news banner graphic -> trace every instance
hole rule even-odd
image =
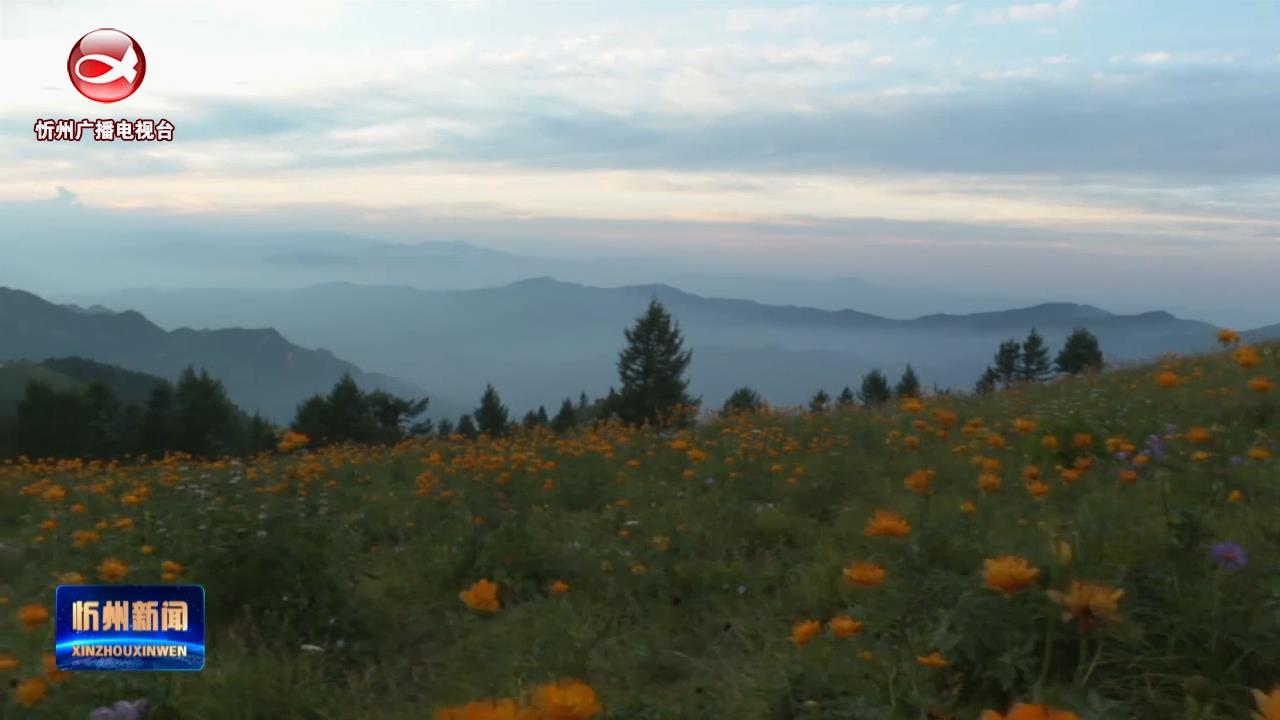
[[[85,97],[101,103],[113,103],[129,97],[141,86],[146,72],[146,61],[141,46],[130,36],[118,30],[103,28],[88,33],[73,45],[67,63],[67,69],[73,86]]]
[[[201,585],[60,585],[55,592],[55,652],[57,668],[63,671],[201,671],[205,662],[205,592]]]
[[[99,103],[114,103],[131,96],[141,85],[146,74],[146,59],[141,47],[134,38],[119,30],[103,28],[87,33],[73,45],[67,60],[67,70],[72,86],[84,97]],[[69,118],[53,119],[39,118],[34,124],[35,139],[40,142],[79,142],[87,135],[97,142],[168,142],[173,140],[175,127],[167,118],[153,119]]]

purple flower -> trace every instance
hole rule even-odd
[[[1232,542],[1221,542],[1214,545],[1210,554],[1210,559],[1212,563],[1219,567],[1235,570],[1240,570],[1248,566],[1248,557],[1244,548],[1239,544]]]
[[[133,702],[121,700],[108,707],[104,706],[97,708],[90,713],[89,720],[141,720],[146,717],[149,707],[149,702],[144,698]]]
[[[1229,458],[1230,465],[1236,466],[1243,465],[1247,460],[1242,456],[1233,456]]]
[[[1148,455],[1158,458],[1167,454],[1168,450],[1167,445],[1163,439],[1156,435],[1151,435],[1147,438],[1146,445],[1146,450]]]

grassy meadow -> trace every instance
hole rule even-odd
[[[1280,389],[1280,347],[1232,348],[1223,352],[979,396],[929,397],[868,409],[749,414],[671,432],[601,426],[560,437],[544,430],[493,441],[421,440],[390,448],[309,448],[290,435],[280,452],[245,462],[200,463],[178,457],[143,465],[23,461],[0,466],[0,718],[87,718],[95,708],[146,697],[152,718],[239,719],[532,720],[1042,718],[1280,720],[1280,695],[1261,696],[1280,682]],[[59,673],[51,669],[53,590],[60,582],[203,583],[209,615],[208,664],[199,674]],[[1038,702],[1062,712],[1017,707]]]

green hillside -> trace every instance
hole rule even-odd
[[[29,382],[37,381],[46,383],[58,390],[66,390],[81,386],[81,382],[50,367],[40,364],[12,363],[0,363],[0,417],[8,417],[14,415],[18,403],[21,399]]]
[[[1044,703],[1062,712],[1021,711],[1008,717],[1098,720],[1242,720],[1256,711],[1254,694],[1280,684],[1280,380],[1280,348],[1262,346],[974,396],[895,401],[885,408],[743,415],[684,430],[636,430],[608,424],[558,437],[542,429],[496,440],[426,440],[385,448],[296,449],[243,464],[171,461],[143,467],[0,465],[0,594],[9,609],[0,620],[0,649],[18,689],[0,717],[78,718],[121,699],[148,698],[158,717],[191,720],[455,720],[710,720],[993,718],[1022,702]],[[41,669],[53,632],[47,616],[56,582],[160,582],[201,582],[208,596],[209,661],[203,673],[57,675]]]

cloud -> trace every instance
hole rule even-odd
[[[894,56],[890,55],[882,55],[876,57],[872,60],[872,64],[880,66],[884,66],[891,65],[894,61]]]
[[[1171,59],[1171,56],[1168,52],[1154,51],[1137,55],[1134,60],[1140,64],[1149,65],[1155,65],[1164,63]]]
[[[1058,54],[1060,55],[1049,56],[1042,58],[1041,63],[1048,65],[1060,65],[1066,63],[1070,57],[1066,54]]]
[[[1080,5],[1079,0],[1061,0],[1057,2],[1042,2],[1026,4],[1013,4],[1001,9],[986,11],[980,16],[982,20],[989,22],[1044,22],[1062,18],[1073,13]]]
[[[859,14],[863,19],[885,21],[892,23],[908,23],[919,22],[931,16],[933,8],[927,5],[908,5],[899,3],[891,5],[880,5],[863,10]]]

